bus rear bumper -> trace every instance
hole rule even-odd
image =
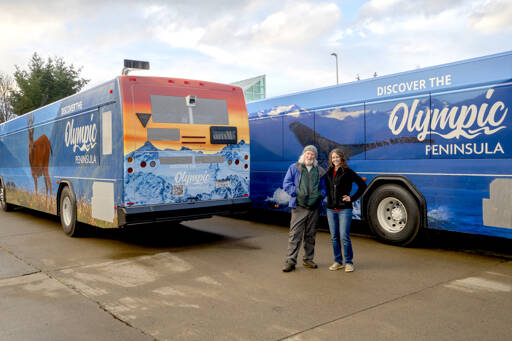
[[[214,215],[227,215],[244,213],[248,211],[251,206],[251,200],[248,198],[239,198],[235,199],[216,200],[197,202],[170,204],[126,207],[119,207],[117,211],[119,226],[133,225],[153,222],[172,221],[178,221],[208,218]]]

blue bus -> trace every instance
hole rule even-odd
[[[121,76],[106,83],[58,101],[11,120],[0,125],[0,206],[5,212],[16,206],[22,206],[60,216],[64,232],[72,237],[80,233],[82,223],[105,228],[111,228],[154,221],[172,220],[177,221],[200,218],[246,210],[250,202],[249,196],[250,148],[248,117],[242,90],[234,86],[193,80],[157,77]]]
[[[282,188],[282,181],[289,164],[296,161],[305,145],[312,144],[318,146],[320,162],[325,166],[329,151],[338,147],[350,158],[349,166],[362,176],[367,178],[368,188],[355,207],[354,218],[367,220],[372,230],[379,239],[392,244],[405,245],[413,241],[422,229],[436,229],[507,238],[512,238],[512,51],[421,69],[276,97],[248,103],[251,138],[251,199],[256,207],[285,211],[289,198]]]

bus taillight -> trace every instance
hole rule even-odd
[[[131,167],[127,169],[127,170],[130,175],[133,171],[133,167],[132,169]]]
[[[142,161],[140,165],[141,165],[142,168],[145,168],[146,166],[146,162],[144,161]]]

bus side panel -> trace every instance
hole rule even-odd
[[[116,97],[117,91],[117,84],[113,81],[108,83],[68,98],[62,102],[51,133],[51,140],[53,144],[54,156],[51,161],[54,171],[52,175],[56,182],[66,181],[70,183],[74,192],[77,203],[77,221],[100,227],[118,227],[117,214],[115,207],[116,197],[119,201],[119,172],[115,165],[115,158],[121,148],[120,138],[115,136],[116,132],[120,130],[119,102]],[[107,136],[109,137],[105,148],[103,139]]]
[[[418,97],[395,100],[393,101],[371,102],[366,103],[366,160],[405,160],[403,159],[415,160],[429,158],[425,151],[425,146],[430,143],[429,120],[427,113],[430,107],[430,96],[416,96]],[[415,127],[421,123],[420,132],[413,131],[409,131],[409,127]]]
[[[295,112],[275,116],[281,108],[274,108],[258,113],[260,117],[251,119],[251,134],[253,138],[253,149],[251,153],[253,157],[253,163],[251,177],[251,183],[253,187],[251,198],[255,207],[264,207],[272,209],[287,209],[289,197],[282,188],[283,179],[289,165],[299,159],[305,145],[312,144],[317,145],[319,162],[324,168],[328,167],[327,162],[329,152],[335,148],[340,148],[349,158],[357,160],[364,159],[365,143],[364,105],[354,105],[316,111],[299,110],[296,105],[282,106],[286,111],[292,108]],[[359,201],[355,205],[355,216],[359,218]],[[280,143],[284,139],[284,146]],[[298,110],[301,114],[295,114]],[[279,154],[283,148],[283,154]]]
[[[30,113],[4,124],[3,128],[4,134],[0,139],[1,173],[4,184],[6,188],[7,202],[45,212],[55,214],[57,209],[54,199],[56,194],[56,188],[53,184],[53,166],[51,162],[55,154],[51,137],[52,123],[47,121],[55,116],[60,103],[54,103],[38,110],[36,113]]]
[[[457,176],[433,176],[431,186],[426,186],[424,194],[429,202],[428,221],[430,228],[445,229],[473,233],[507,237],[512,238],[512,211],[509,206],[512,199],[512,118],[510,114],[512,107],[512,86],[489,87],[472,90],[451,92],[432,96],[432,117],[438,124],[432,126],[432,143],[429,150],[432,160],[431,169],[436,169],[436,173],[461,174]],[[448,124],[444,125],[442,120],[447,120]]]
[[[289,162],[283,160],[283,116],[270,116],[250,120],[251,146],[251,176],[250,180],[251,186],[251,198],[252,202],[255,207],[272,209],[279,208],[280,205],[288,205],[289,196],[281,189],[284,173]]]
[[[318,158],[327,169],[328,165],[328,156],[331,150],[338,149],[342,151],[351,163],[356,160],[363,160],[365,156],[366,145],[365,142],[365,116],[364,105],[354,105],[325,110],[315,112],[315,143],[319,152]],[[360,200],[353,202],[353,217],[357,219],[361,219],[361,213]],[[353,186],[352,195],[357,190],[357,186]]]

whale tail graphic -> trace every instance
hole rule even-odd
[[[341,150],[345,155],[348,158],[361,153],[374,149],[393,144],[412,143],[430,143],[430,141],[420,141],[415,137],[397,137],[370,143],[354,144],[341,144],[321,136],[319,133],[299,122],[296,121],[290,124],[290,128],[302,146],[313,144],[317,145],[319,156],[318,154],[318,159],[323,160],[327,160],[329,152],[333,149],[337,148]]]

